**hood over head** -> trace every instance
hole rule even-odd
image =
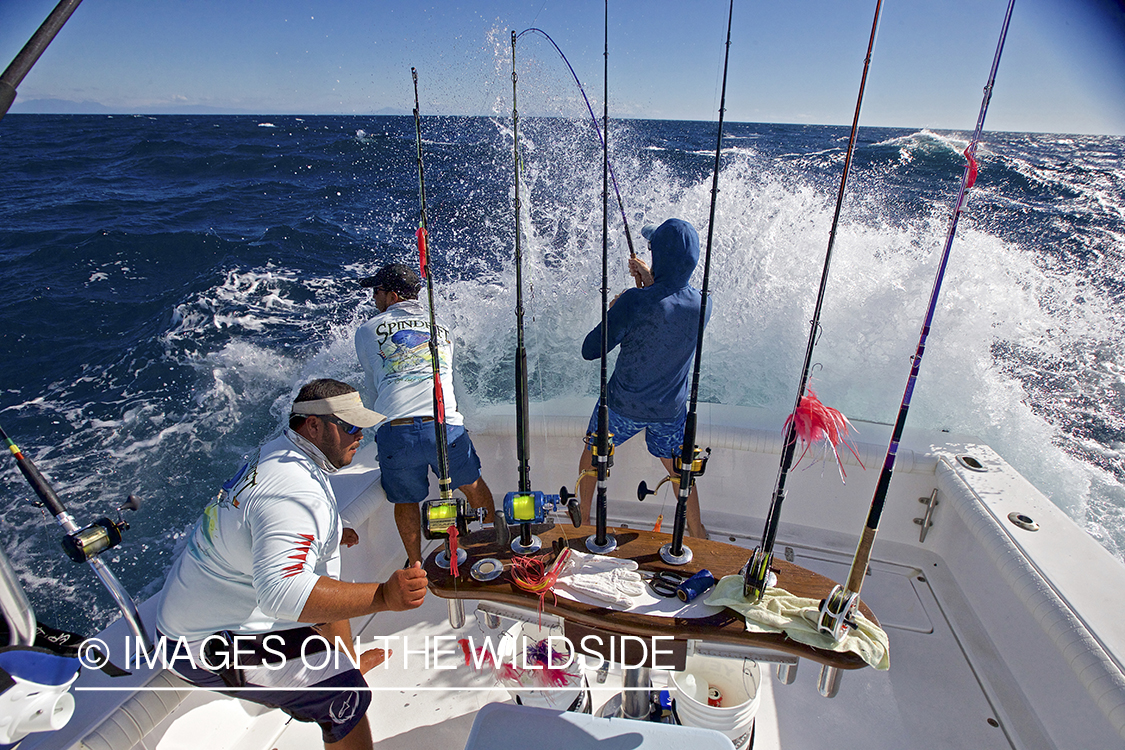
[[[691,224],[681,219],[672,218],[667,220],[645,236],[649,239],[652,253],[652,271],[655,284],[666,285],[676,288],[686,287],[698,262],[700,250],[698,233]]]

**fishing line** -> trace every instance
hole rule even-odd
[[[744,577],[744,595],[753,601],[760,601],[766,590],[782,505],[785,498],[787,477],[792,467],[797,441],[797,413],[808,384],[812,361],[838,224],[858,131],[858,126],[864,91],[878,28],[882,0],[877,0],[862,76],[832,223],[818,292],[794,407],[786,424],[781,462],[760,546],[756,547],[746,566]]]
[[[515,40],[527,33],[536,32],[546,38],[556,50],[568,68],[586,104],[593,126],[604,149],[605,149],[605,140],[589,99],[582,84],[572,66],[561,49],[545,31],[534,27],[526,29],[515,36]],[[631,258],[636,256],[634,246],[621,194],[613,168],[610,162],[608,168],[614,188],[623,223]]]
[[[445,403],[440,374],[440,367],[432,274],[429,269],[427,208],[425,190],[417,72],[413,66],[411,70],[415,97],[414,118],[416,129],[417,162],[420,197],[420,224],[416,234],[419,252],[421,277],[426,280],[429,309],[429,350],[433,380],[434,425],[439,469],[439,491],[441,500],[452,500],[451,479],[449,475]]]
[[[734,0],[729,5],[715,155],[700,308],[689,408],[686,416],[684,435],[679,462],[679,489],[674,518],[672,541],[661,548],[661,557],[670,564],[686,564],[692,560],[692,551],[682,544],[686,525],[687,504],[696,474],[702,474],[705,459],[698,459],[699,450],[696,445],[698,393],[701,376],[701,358],[705,327],[707,320],[709,280],[717,202],[725,112],[725,102]]]
[[[964,152],[967,161],[953,208],[944,245],[905,389],[864,529],[860,539],[846,583],[843,587],[837,585],[826,599],[821,602],[818,627],[821,632],[840,640],[854,624],[851,619],[859,603],[859,595],[870,560],[872,548],[892,477],[892,473],[926,344],[932,323],[967,190],[974,185],[978,170],[975,154],[981,135],[1015,1],[1009,1],[973,135]]]

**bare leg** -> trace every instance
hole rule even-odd
[[[333,743],[325,743],[326,750],[371,750],[373,743],[370,727],[365,715],[358,724],[345,737],[338,741]]]
[[[346,649],[354,662],[359,661],[362,673],[382,662],[385,657],[381,649],[374,649],[363,654],[360,658],[356,661],[351,635],[350,621],[346,620],[326,623],[317,626],[316,630],[331,643],[335,644],[338,640]],[[334,743],[325,742],[325,747],[334,750],[369,750],[374,746],[369,724],[365,716],[345,737]],[[364,669],[364,662],[373,660],[374,656],[379,656],[378,661]],[[381,653],[369,657],[373,650]]]
[[[593,452],[584,448],[580,457],[578,491],[580,502],[581,517],[584,524],[591,523],[590,515],[592,500],[596,486],[596,476],[587,475],[583,473],[593,469]]]
[[[693,483],[686,505],[686,531],[688,536],[707,539],[707,532],[702,522],[696,483]],[[660,459],[669,475],[678,476],[675,471],[673,459],[667,458]],[[678,485],[672,485],[677,488],[676,497],[678,503]]]
[[[419,503],[394,503],[394,516],[397,528],[407,554],[409,566],[421,561],[421,513]]]
[[[494,512],[495,508],[491,491],[481,476],[473,483],[460,486],[458,489],[464,494],[470,506],[476,509],[482,508],[486,509],[485,523],[492,523],[494,519]]]
[[[335,646],[338,642],[343,645],[353,663],[358,663],[361,673],[365,673],[383,662],[391,654],[390,650],[372,649],[365,651],[357,656],[354,647],[349,620],[324,623],[313,627],[317,632]]]

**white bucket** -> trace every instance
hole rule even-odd
[[[752,661],[709,657],[695,655],[687,659],[684,672],[671,672],[671,681],[676,690],[677,715],[683,725],[717,730],[729,738],[737,750],[747,747],[756,714],[760,704],[761,671],[757,663]],[[716,688],[721,694],[721,706],[708,705],[706,696],[708,688]],[[693,676],[695,685],[703,690],[701,702],[690,690],[692,680],[687,678]]]

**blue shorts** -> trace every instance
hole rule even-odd
[[[613,436],[614,446],[620,446],[644,428],[646,443],[649,453],[658,458],[672,459],[681,454],[686,418],[686,410],[679,418],[669,421],[661,421],[647,422],[634,420],[616,413],[612,409],[608,409],[608,421],[609,431]],[[598,408],[596,404],[588,426],[587,433],[596,435],[598,427]]]
[[[433,420],[423,422],[421,417],[416,417],[411,424],[393,425],[388,422],[379,427],[376,438],[382,486],[389,501],[393,503],[418,503],[426,499],[429,493],[429,469],[439,474],[435,429]],[[463,426],[446,424],[448,470],[452,487],[456,488],[473,483],[481,476],[481,464],[470,439]]]
[[[218,674],[191,665],[184,659],[175,659],[174,671],[192,684],[272,708],[279,708],[294,719],[304,722],[315,722],[320,726],[324,743],[338,742],[348,735],[364,717],[372,700],[371,690],[361,672],[353,668],[308,686],[317,690],[278,689],[247,684],[237,690],[225,690],[228,686]],[[346,664],[347,656],[341,658]]]

